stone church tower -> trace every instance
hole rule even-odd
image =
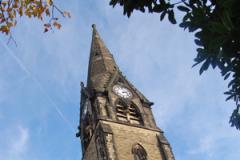
[[[119,69],[114,60],[113,56],[107,48],[98,33],[94,24],[93,26],[93,30],[89,64],[87,84],[86,88],[82,82],[81,85],[80,121],[78,137],[79,135],[81,139],[83,160],[175,160],[170,146],[163,133],[156,125],[151,109],[152,103],[129,82]]]

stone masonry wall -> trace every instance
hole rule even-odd
[[[100,123],[108,124],[110,125],[113,132],[113,137],[114,141],[117,155],[118,155],[118,160],[134,160],[134,158],[132,152],[132,147],[137,143],[144,147],[146,151],[148,156],[148,160],[163,160],[158,146],[159,146],[157,139],[157,135],[159,135],[159,132],[145,129],[131,126],[128,126],[121,124],[111,122],[103,121]]]

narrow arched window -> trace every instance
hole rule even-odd
[[[132,152],[134,156],[134,160],[147,160],[147,153],[143,147],[141,145],[137,144],[133,146],[132,151]]]

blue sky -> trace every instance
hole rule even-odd
[[[177,160],[231,160],[240,158],[240,150],[239,131],[237,131],[228,124],[229,117],[234,107],[234,103],[226,102],[223,93],[226,89],[227,82],[223,81],[218,70],[209,70],[200,77],[198,73],[199,67],[191,68],[196,53],[192,35],[176,26],[171,25],[166,21],[159,23],[159,15],[134,13],[130,19],[122,15],[122,9],[118,7],[114,9],[108,5],[108,0],[102,1],[93,0],[67,1],[60,0],[56,3],[62,8],[71,11],[72,19],[61,19],[63,26],[61,30],[44,34],[41,22],[22,19],[18,23],[18,27],[14,29],[13,34],[17,42],[17,47],[12,44],[6,45],[7,39],[1,35],[0,40],[0,128],[1,132],[0,141],[0,160],[81,160],[81,149],[79,139],[75,138],[79,119],[80,85],[80,81],[86,81],[87,66],[90,48],[91,36],[91,24],[95,23],[102,38],[114,56],[121,70],[134,85],[149,99],[155,103],[153,110],[158,126],[163,129],[172,146],[175,156]]]

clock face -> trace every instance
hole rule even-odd
[[[126,88],[119,85],[114,85],[113,88],[114,93],[115,93],[119,96],[125,98],[131,98],[132,97],[132,93]]]

